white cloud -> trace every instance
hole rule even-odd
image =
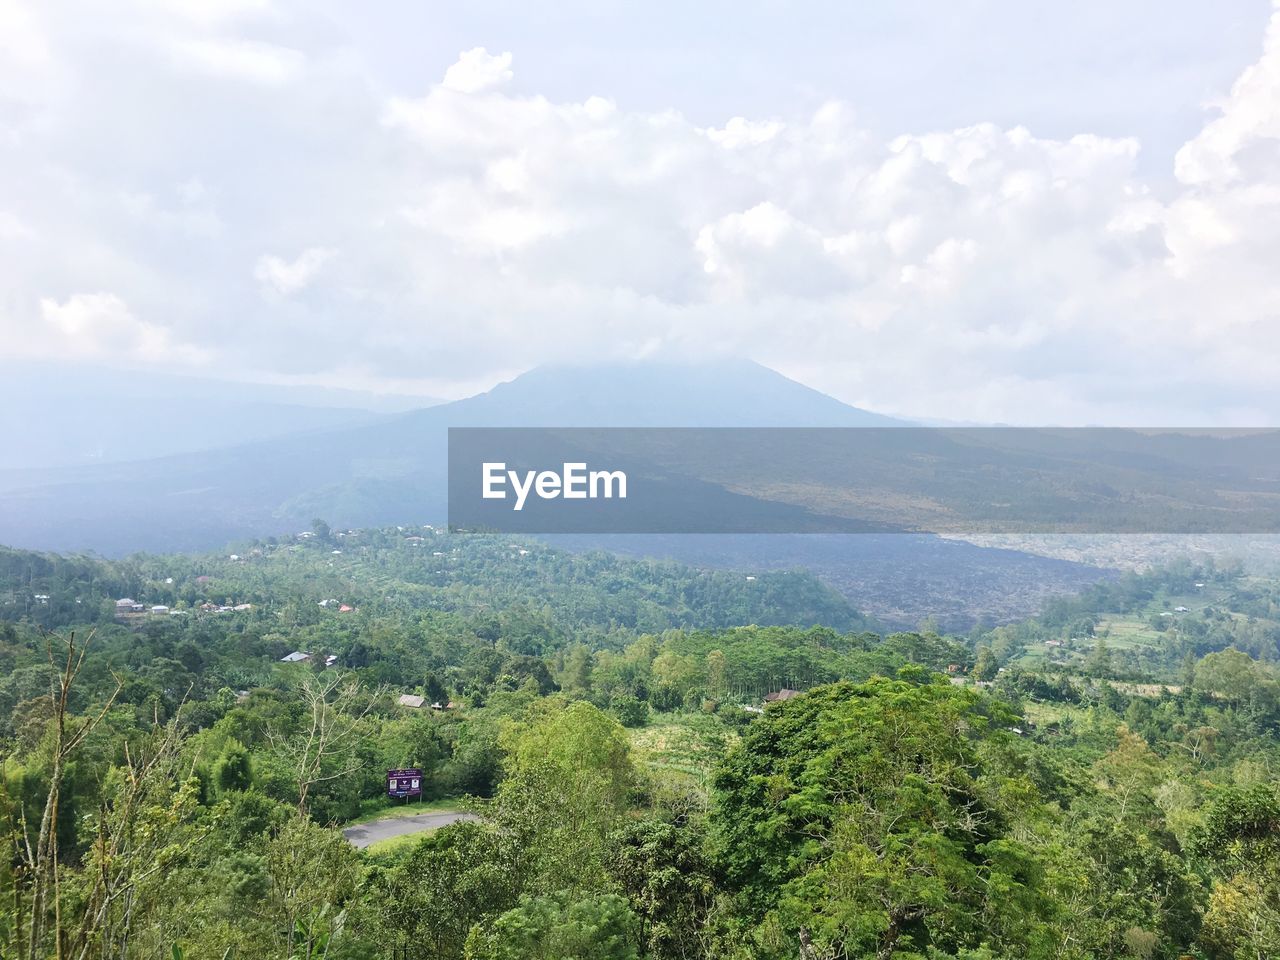
[[[761,144],[773,139],[783,128],[782,123],[771,121],[751,121],[741,117],[735,117],[730,120],[723,129],[709,129],[706,134],[712,141],[730,149]]]
[[[174,58],[180,65],[205,71],[213,75],[269,85],[283,84],[295,79],[302,73],[305,63],[305,56],[297,50],[278,45],[237,39],[193,38],[174,43],[171,48]]]
[[[33,354],[53,358],[68,357],[121,360],[160,364],[178,363],[183,364],[198,363],[208,358],[207,351],[186,344],[178,343],[168,328],[137,319],[123,300],[113,293],[74,294],[62,303],[50,298],[41,299],[39,306],[44,328],[31,343]]]
[[[470,94],[488,91],[504,85],[512,79],[513,73],[510,68],[513,54],[506,52],[491,56],[483,46],[460,53],[458,61],[447,69],[442,83],[442,87],[456,92]]]
[[[1251,409],[1280,420],[1280,286],[1272,276],[1280,245],[1280,13],[1274,14],[1263,52],[1180,151],[1153,158],[1130,136],[1043,136],[1040,126],[981,122],[885,137],[860,124],[851,104],[813,100],[792,115],[736,116],[717,124],[686,114],[676,88],[664,107],[639,108],[586,87],[544,95],[515,92],[511,55],[476,47],[427,71],[439,82],[405,91],[419,65],[378,73],[369,66],[378,53],[290,5],[238,0],[171,13],[148,0],[143,26],[125,29],[112,17],[9,16],[38,41],[17,77],[60,75],[69,92],[0,122],[0,177],[19,184],[0,212],[0,333],[79,339],[100,356],[170,357],[188,347],[250,359],[270,378],[311,382],[345,379],[471,384],[544,361],[680,351],[748,354],[847,399],[890,411],[976,420],[1079,422],[1203,422]],[[321,237],[343,247],[339,266]]]
[[[292,261],[287,261],[280,257],[272,255],[265,255],[259,258],[255,267],[254,276],[264,287],[280,295],[289,296],[308,287],[326,263],[334,257],[335,251],[327,248],[313,247],[305,250]]]
[[[1266,35],[1263,54],[1260,60],[1243,71],[1226,99],[1219,104],[1220,115],[1177,152],[1174,171],[1183,184],[1222,188],[1238,181],[1249,172],[1261,173],[1264,161],[1274,172],[1277,156],[1275,145],[1280,139],[1280,12],[1272,17]],[[1242,169],[1243,157],[1251,148],[1269,143],[1272,149],[1254,159],[1260,161],[1252,172]]]

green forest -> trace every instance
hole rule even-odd
[[[628,960],[781,960],[1084,960],[1090,958],[1261,960],[1280,955],[1280,585],[1231,562],[1182,561],[1050,601],[1036,618],[946,636],[930,623],[891,633],[807,572],[706,571],[674,563],[562,552],[530,539],[446,533],[430,528],[335,531],[319,520],[304,535],[240,544],[221,554],[104,559],[0,549],[0,803],[6,853],[0,864],[0,957],[16,959]],[[454,823],[357,846],[343,832],[421,811],[447,812]],[[386,772],[421,768],[424,797],[412,802],[387,798]]]

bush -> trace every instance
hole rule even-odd
[[[644,726],[648,722],[650,711],[649,704],[631,695],[621,695],[614,698],[612,704],[612,709],[621,724],[625,727],[632,728]]]

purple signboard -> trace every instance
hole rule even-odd
[[[422,770],[417,768],[387,770],[387,796],[395,798],[407,798],[420,797],[422,793]]]

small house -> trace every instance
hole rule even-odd
[[[310,653],[296,650],[281,658],[280,662],[285,663],[300,663],[309,661],[312,658]]]
[[[403,694],[398,697],[397,703],[401,706],[416,709],[421,708],[425,702],[425,697],[411,694]]]
[[[801,691],[787,688],[767,694],[764,698],[765,704],[785,701],[801,695]]]

